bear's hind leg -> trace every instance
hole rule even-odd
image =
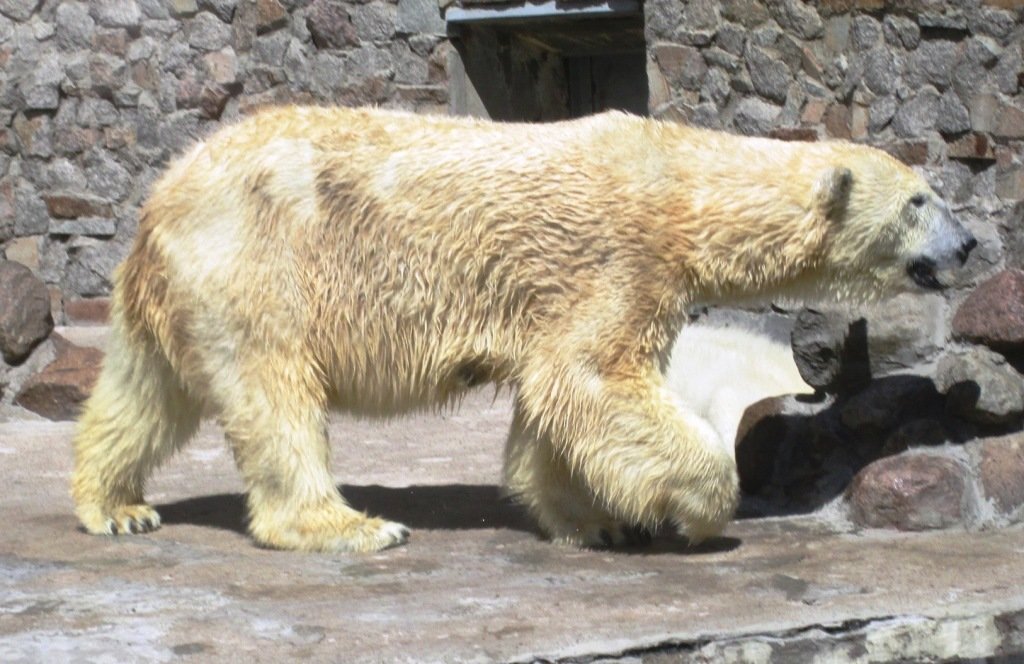
[[[86,531],[95,534],[127,534],[145,532],[160,527],[160,516],[143,500],[144,486],[153,469],[190,438],[199,423],[199,406],[183,388],[170,365],[151,339],[128,338],[116,312],[111,339],[98,381],[84,406],[74,442],[75,464],[71,485],[77,515]]]
[[[265,358],[249,363],[250,371],[226,369],[219,372],[217,390],[220,398],[221,420],[247,489],[250,533],[260,545],[279,549],[331,552],[371,552],[402,544],[408,539],[409,530],[403,525],[368,516],[348,506],[335,486],[330,470],[325,399],[311,363],[276,355],[272,361]]]
[[[598,505],[595,497],[578,474],[572,473],[564,457],[553,448],[548,438],[537,434],[535,428],[529,427],[521,409],[516,408],[505,449],[504,478],[507,492],[528,508],[543,530],[556,542],[582,547],[591,547],[650,543],[650,529],[617,520]]]

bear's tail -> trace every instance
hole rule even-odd
[[[154,337],[147,330],[127,322],[119,294],[115,288],[111,335],[100,375],[80,417],[74,443],[74,470],[71,483],[71,493],[76,505],[76,513],[86,530],[93,533],[135,532],[159,526],[159,517],[143,503],[144,486],[152,471],[196,431],[201,408],[194,396],[189,394]]]

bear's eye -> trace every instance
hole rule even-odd
[[[910,199],[910,202],[913,206],[918,208],[923,207],[926,202],[926,198],[924,194],[917,194]]]

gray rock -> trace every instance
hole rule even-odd
[[[398,0],[396,23],[397,32],[405,34],[416,34],[420,33],[435,34],[446,34],[446,25],[436,0]]]
[[[968,27],[973,34],[984,34],[1003,39],[1010,35],[1018,20],[1011,11],[986,7],[980,7],[971,11],[967,16]]]
[[[105,296],[111,293],[111,274],[126,252],[123,246],[115,243],[102,243],[92,240],[81,242],[69,248],[68,257],[69,258],[65,273],[64,290],[81,296]]]
[[[721,48],[727,52],[738,56],[743,54],[745,48],[746,42],[747,31],[733,24],[727,23],[720,27],[715,36],[714,41]]]
[[[868,113],[869,122],[868,127],[871,133],[879,133],[887,126],[894,116],[897,110],[898,103],[894,97],[890,96],[878,97],[870,106]]]
[[[51,110],[59,107],[59,86],[64,77],[64,73],[60,59],[56,53],[46,53],[40,57],[31,73],[21,81],[20,89],[26,109],[39,110]]]
[[[756,98],[747,97],[741,100],[737,106],[733,122],[739,132],[748,135],[765,135],[773,126],[776,118],[780,112],[780,108]]]
[[[14,211],[15,215],[14,228],[14,235],[19,236],[46,234],[50,219],[44,202],[32,185],[24,180],[19,180],[14,187]]]
[[[882,27],[876,19],[868,15],[859,15],[854,18],[850,28],[849,37],[851,46],[856,50],[862,51],[874,48],[882,37]]]
[[[727,20],[740,24],[747,28],[752,28],[761,24],[769,19],[769,13],[765,8],[764,3],[754,0],[724,0],[720,5],[720,15]]]
[[[917,22],[923,28],[931,28],[948,31],[967,31],[967,21],[965,16],[960,12],[955,10],[945,13],[923,12],[917,14]]]
[[[152,19],[159,20],[168,19],[170,15],[167,8],[164,0],[139,0],[137,2],[144,19]]]
[[[777,55],[755,46],[747,46],[747,63],[751,81],[758,94],[768,99],[779,102],[784,102],[792,79],[789,69],[784,62],[779,59]]]
[[[904,137],[918,137],[935,128],[938,116],[938,110],[940,94],[932,88],[926,86],[913,97],[900,106],[892,121],[892,127],[897,136]]]
[[[84,163],[86,176],[90,192],[106,200],[121,201],[126,198],[131,189],[132,183],[131,175],[112,155],[105,151],[99,150],[88,155]]]
[[[43,283],[25,266],[12,261],[0,260],[0,353],[6,363],[19,364],[31,353],[32,349],[47,337],[53,328],[49,291]]]
[[[699,89],[707,71],[707,67],[699,49],[694,47],[672,44],[664,44],[655,46],[652,53],[660,69],[672,87],[693,90]]]
[[[58,219],[51,222],[49,230],[51,235],[81,235],[93,237],[114,237],[116,230],[116,223],[114,219],[99,217],[82,217],[73,219]]]
[[[1011,96],[1017,94],[1021,81],[1020,73],[1024,70],[1024,53],[1018,48],[1011,48],[1004,51],[992,73],[996,84],[1000,92]]]
[[[0,13],[18,21],[27,21],[41,4],[41,0],[0,0]]]
[[[950,412],[969,421],[985,424],[1002,424],[1017,421],[1024,412],[1024,377],[1008,364],[1004,357],[984,347],[974,346],[964,351],[947,353],[939,361],[936,372],[936,382],[939,389],[947,395],[947,407]]]
[[[232,39],[232,32],[231,27],[220,20],[211,12],[201,12],[192,19],[188,21],[186,29],[187,41],[191,47],[202,51],[217,51],[229,45]]]
[[[883,30],[886,41],[890,46],[899,47],[901,46],[909,50],[916,49],[921,41],[919,26],[915,22],[908,18],[901,16],[889,14],[885,17],[883,23]]]
[[[691,0],[683,6],[681,26],[690,31],[714,31],[720,23],[718,8],[718,2],[710,0]]]
[[[703,84],[701,88],[701,98],[712,102],[721,108],[728,100],[731,93],[731,89],[729,76],[720,69],[715,68],[709,70],[705,76]]]
[[[912,88],[929,83],[943,89],[951,84],[951,75],[955,68],[958,61],[958,49],[956,43],[944,40],[924,40],[916,51],[909,57],[907,71],[908,83]]]
[[[119,113],[113,104],[107,100],[94,98],[87,98],[82,100],[77,109],[76,120],[79,125],[89,127],[103,127],[111,125],[117,122],[119,118]]]
[[[89,13],[88,4],[81,2],[63,2],[58,5],[55,16],[57,44],[61,49],[70,50],[90,47],[95,29],[95,21]]]
[[[134,0],[90,0],[89,5],[91,14],[97,23],[105,27],[112,27],[135,28],[139,26],[142,18],[138,5]]]
[[[769,10],[772,16],[784,30],[794,33],[803,39],[815,39],[823,33],[823,23],[812,4],[793,0],[781,0],[768,3]]]
[[[394,5],[381,2],[370,2],[372,3],[352,6],[350,10],[351,21],[355,27],[358,38],[362,40],[373,41],[382,41],[390,39],[394,36],[396,28],[397,10]]]
[[[985,68],[990,68],[997,62],[1003,50],[992,38],[981,36],[970,39],[967,43],[964,56],[969,63],[979,65]]]
[[[899,61],[891,50],[885,48],[873,49],[865,54],[863,61],[864,72],[863,77],[864,83],[870,91],[878,95],[888,95],[894,92],[899,73]]]
[[[945,134],[955,134],[970,130],[970,117],[967,109],[953,90],[949,89],[943,94],[938,103],[936,127],[939,131]]]

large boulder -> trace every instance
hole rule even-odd
[[[49,291],[43,282],[35,276],[29,268],[13,261],[0,260],[0,352],[8,364],[20,364],[38,344],[50,334],[54,325],[52,317]]]
[[[1024,270],[1012,269],[1003,271],[978,286],[959,307],[952,321],[952,330],[955,338],[985,345],[1003,353],[1019,353],[1024,350]]]
[[[904,530],[922,530],[943,528],[967,524],[972,516],[966,467],[954,460],[943,456],[920,454],[904,454],[897,456],[883,458],[867,466],[855,477],[846,494],[850,509],[851,520],[858,526]]]
[[[40,372],[27,381],[16,398],[15,403],[27,409],[52,420],[71,420],[76,418],[82,403],[89,395],[98,377],[104,353],[97,349],[77,346],[55,333],[53,340],[57,355],[55,359]]]
[[[946,396],[946,407],[949,412],[968,421],[981,424],[996,425],[1017,422],[1024,413],[1024,377],[1011,366],[1003,356],[981,346],[974,346],[963,351],[947,353],[939,360],[936,371],[936,385]]]

